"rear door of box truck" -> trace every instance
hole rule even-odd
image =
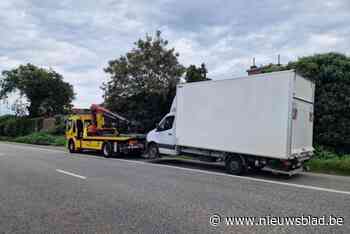
[[[294,79],[294,89],[292,101],[292,114],[291,149],[291,156],[297,156],[301,154],[313,151],[312,143],[313,139],[313,125],[314,101],[315,83],[297,74],[295,74]]]

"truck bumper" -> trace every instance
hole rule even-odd
[[[312,153],[306,154],[306,153],[302,155],[297,155],[300,157],[293,157],[289,159],[279,160],[269,160],[267,164],[263,167],[263,170],[272,172],[273,173],[283,174],[291,176],[299,173],[303,171],[304,171],[304,163],[310,159],[311,159],[312,155]]]
[[[267,171],[278,174],[282,174],[286,175],[291,176],[298,174],[304,171],[304,168],[302,167],[286,171],[287,170],[274,169],[268,166],[267,166],[262,169],[262,170]]]

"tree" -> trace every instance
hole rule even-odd
[[[176,90],[176,85],[179,81],[184,71],[184,67],[178,62],[178,58],[179,54],[175,52],[174,48],[170,49],[167,48],[168,42],[161,37],[161,32],[158,30],[155,37],[146,35],[146,39],[140,39],[134,43],[136,47],[129,52],[117,59],[109,61],[108,67],[103,70],[111,76],[109,81],[103,84],[102,88],[104,91],[104,102],[105,106],[112,110],[120,113],[130,119],[141,123],[145,131],[151,129],[169,109]]]
[[[23,116],[27,115],[28,105],[28,104],[24,99],[23,101],[23,97],[19,97],[21,98],[16,99],[14,103],[12,104],[11,109],[15,114],[15,116],[19,117],[23,117]]]
[[[15,69],[1,72],[3,76],[0,82],[0,99],[7,98],[8,94],[18,90],[21,97],[25,96],[29,101],[28,112],[30,117],[37,117],[43,115],[53,116],[51,115],[66,113],[72,107],[71,103],[75,95],[73,90],[73,86],[68,83],[63,81],[63,77],[52,69],[48,70],[41,68],[39,68],[31,64],[21,65]]]
[[[300,58],[295,62],[291,62],[285,66],[280,66],[280,70],[294,69],[302,75],[311,79],[316,82],[314,114],[314,143],[318,145],[324,145],[335,149],[342,152],[350,152],[350,78],[350,58],[345,55],[337,53],[324,53]],[[263,72],[269,72],[268,69]]]
[[[191,83],[189,82],[194,82],[210,80],[211,79],[207,78],[207,70],[204,63],[203,63],[200,65],[202,66],[197,68],[195,65],[191,65],[186,69],[186,73],[185,78],[186,82]]]

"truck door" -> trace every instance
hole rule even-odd
[[[295,87],[292,108],[292,147],[291,151],[292,155],[300,155],[304,153],[311,152],[313,151],[312,143],[313,137],[313,126],[314,104],[314,100],[315,84],[311,81],[297,75],[295,77]]]
[[[73,137],[72,131],[73,127],[73,121],[70,119],[69,118],[66,122],[66,129],[65,134],[67,139],[69,139]]]
[[[293,113],[292,120],[293,118],[292,127],[292,154],[298,154],[302,153],[306,151],[313,151],[312,145],[313,133],[313,105],[314,104],[299,100],[294,100],[293,105]]]
[[[158,140],[159,152],[162,154],[170,154],[174,155],[176,154],[175,147],[176,141],[174,123],[175,116],[173,115],[169,115],[171,116],[166,116],[160,123],[156,131],[158,136]]]
[[[77,128],[77,139],[82,139],[83,137],[83,122],[81,120],[77,120],[76,122]]]

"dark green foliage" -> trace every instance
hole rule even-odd
[[[15,119],[17,117],[13,115],[2,115],[4,116],[0,116],[0,124],[7,121],[11,119]]]
[[[315,81],[316,85],[314,119],[314,144],[331,147],[339,153],[343,153],[350,152],[350,66],[350,58],[345,55],[337,53],[318,54],[317,55],[299,58],[298,61],[289,63],[287,66],[267,66],[264,72],[280,70],[294,69],[302,75]]]
[[[146,36],[146,40],[140,39],[135,43],[136,48],[133,49],[124,56],[109,62],[108,67],[104,70],[111,75],[111,79],[103,85],[104,95],[104,105],[111,110],[124,116],[130,120],[138,122],[141,127],[140,132],[144,132],[154,128],[155,123],[159,121],[162,116],[167,113],[171,105],[172,100],[175,95],[176,85],[185,69],[178,61],[178,54],[172,49],[167,48],[168,42],[161,37],[160,31],[158,31],[155,37]]]
[[[331,150],[331,149],[329,150],[322,146],[315,146],[314,149],[315,147],[314,156],[312,157],[319,159],[327,159],[338,158],[339,156],[339,155],[332,151]]]
[[[8,115],[0,117],[0,136],[7,137],[15,137],[27,135],[32,133],[41,131],[43,128],[43,124],[44,118],[37,118],[21,117],[17,117]],[[64,116],[56,116],[55,127],[48,132],[49,134],[56,135],[64,135],[65,131],[65,120]]]
[[[310,169],[310,171],[314,172],[318,172],[331,174],[350,175],[350,155],[346,156],[340,157],[334,157],[326,159],[319,159],[317,158],[313,159],[306,163],[306,164]]]
[[[12,138],[11,137],[1,136],[0,137],[0,141],[11,141]]]
[[[55,126],[54,128],[49,130],[48,133],[54,135],[64,135],[65,133],[66,128],[65,123],[60,123],[56,125]]]
[[[73,86],[68,83],[63,81],[63,77],[59,74],[52,70],[48,70],[29,64],[25,65],[22,65],[15,69],[2,72],[3,77],[0,81],[0,98],[6,98],[8,94],[16,90],[19,90],[21,95],[23,95],[28,99],[30,103],[28,107],[29,117],[36,117],[44,115],[51,116],[58,114],[66,113],[71,107],[71,103],[74,98]]]
[[[0,123],[0,136],[14,137],[19,136],[25,135],[35,131],[35,120],[32,120],[28,118],[13,118],[6,121]]]
[[[45,145],[64,146],[66,141],[64,136],[54,136],[47,133],[42,132],[38,132],[36,133],[32,133],[32,134],[20,137],[18,137],[12,140],[12,141],[17,142],[31,144]]]
[[[35,131],[40,131],[43,127],[44,118],[33,118],[32,121],[34,121],[35,129]]]
[[[42,128],[42,124],[43,120],[42,118],[37,118],[31,119],[27,117],[12,117],[4,121],[0,121],[0,136],[13,137],[21,136],[29,134],[33,132],[38,131]]]
[[[200,65],[202,66],[197,68],[195,65],[191,65],[186,69],[186,73],[185,78],[186,82],[190,83],[191,82],[206,81],[211,79],[207,78],[207,70],[204,63],[203,63]]]
[[[50,134],[55,135],[64,135],[65,133],[66,127],[65,120],[64,116],[60,115],[56,115],[55,118],[55,126],[51,131],[50,129]]]

